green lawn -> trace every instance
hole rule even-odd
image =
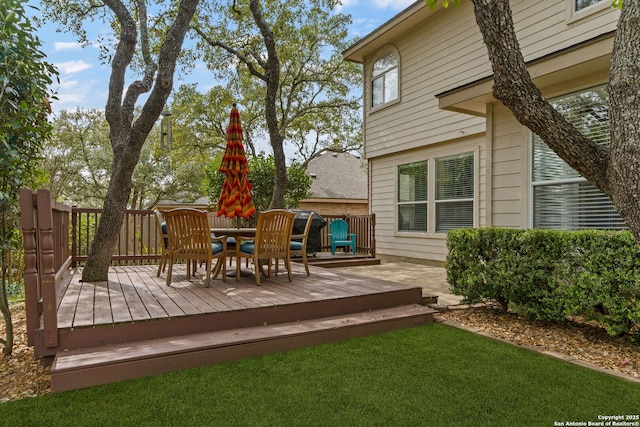
[[[200,426],[204,425],[249,426],[553,426],[555,422],[581,422],[598,421],[598,415],[631,415],[640,413],[640,385],[632,383],[447,326],[435,324],[385,334],[164,375],[0,404],[1,425],[92,426]]]

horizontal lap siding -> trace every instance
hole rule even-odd
[[[598,12],[591,14],[584,14],[584,18],[567,21],[569,2],[565,0],[556,0],[536,1],[524,0],[516,2],[511,5],[516,30],[521,49],[527,61],[539,58],[609,32],[615,30],[619,13],[617,9],[608,7]]]
[[[438,109],[436,94],[459,85],[461,80],[472,81],[491,71],[486,58],[486,51],[475,23],[470,4],[463,4],[453,13],[438,13],[443,19],[412,29],[401,39],[393,43],[400,55],[400,102],[373,112],[370,111],[370,91],[366,91],[365,126],[366,158],[372,158],[395,152],[403,151],[483,132],[485,128],[484,119]],[[367,88],[369,88],[371,68],[375,53],[366,59],[365,75]]]
[[[365,59],[365,152],[371,166],[371,211],[376,214],[376,236],[377,252],[382,255],[438,260],[445,260],[446,242],[443,234],[409,235],[396,232],[396,165],[432,158],[434,152],[461,153],[457,148],[472,140],[480,147],[476,164],[478,169],[476,225],[526,228],[529,222],[530,162],[529,144],[530,132],[516,121],[510,111],[497,101],[492,104],[490,135],[485,136],[485,119],[439,109],[436,95],[493,75],[485,48],[476,24],[471,2],[464,2],[458,7],[439,11],[428,20],[407,31],[391,43],[400,55],[400,97],[397,103],[371,111],[370,75],[373,61],[379,51],[370,53]],[[511,2],[519,42],[527,61],[537,59],[614,30],[618,14],[615,10],[605,9],[578,19],[570,19],[566,9],[570,3],[564,0],[524,1]],[[576,81],[569,81],[564,84],[555,84],[552,90],[568,92],[575,89]],[[485,141],[491,139],[492,156],[486,156]],[[433,227],[433,217],[430,212],[429,227]]]
[[[492,225],[499,227],[513,227],[524,228],[527,224],[527,190],[528,174],[527,155],[526,151],[529,145],[527,141],[528,131],[517,122],[509,110],[501,104],[496,104],[494,108],[493,121],[493,139],[492,192],[493,196],[492,207]]]
[[[438,261],[444,261],[447,253],[445,235],[433,233],[433,223],[429,223],[430,232],[422,235],[418,234],[408,235],[396,232],[396,180],[397,166],[404,164],[473,151],[478,156],[476,174],[478,193],[477,209],[482,213],[486,204],[486,184],[485,186],[486,160],[485,138],[483,134],[471,137],[419,149],[382,157],[371,160],[370,165],[372,191],[371,196],[371,211],[376,214],[376,253],[382,255]],[[433,211],[433,204],[429,203],[429,210]],[[481,218],[477,218],[479,225],[483,225]],[[430,162],[429,169],[434,165]]]

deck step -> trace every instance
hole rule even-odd
[[[352,267],[357,266],[380,265],[380,259],[367,257],[341,258],[336,258],[320,257],[318,258],[308,258],[308,264],[325,268],[329,268]],[[301,262],[301,260],[292,260],[296,262]]]
[[[178,336],[165,339],[157,339],[57,353],[51,368],[52,387],[55,392],[92,386],[208,365],[331,342],[425,324],[433,323],[433,314],[437,311],[421,305],[415,304],[345,315],[294,322]]]

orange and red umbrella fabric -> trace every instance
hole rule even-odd
[[[250,171],[242,142],[243,136],[239,112],[235,104],[231,111],[229,124],[226,130],[226,135],[227,143],[221,164],[218,170],[226,175],[218,203],[217,216],[225,216],[229,218],[239,217],[247,218],[254,214],[256,210],[252,200],[251,193],[252,186],[246,176]]]

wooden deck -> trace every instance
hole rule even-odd
[[[157,266],[124,266],[111,268],[108,282],[86,283],[81,281],[81,270],[75,270],[57,287],[59,343],[55,348],[41,348],[37,350],[55,357],[52,369],[54,391],[64,390],[198,366],[390,330],[432,322],[432,310],[422,306],[422,291],[420,287],[348,274],[310,265],[311,275],[307,277],[302,264],[292,263],[292,282],[288,281],[286,273],[263,279],[261,287],[255,284],[253,277],[228,277],[224,283],[219,276],[207,289],[202,280],[202,269],[188,281],[184,264],[174,267],[173,284],[168,288],[165,274],[156,277]]]

